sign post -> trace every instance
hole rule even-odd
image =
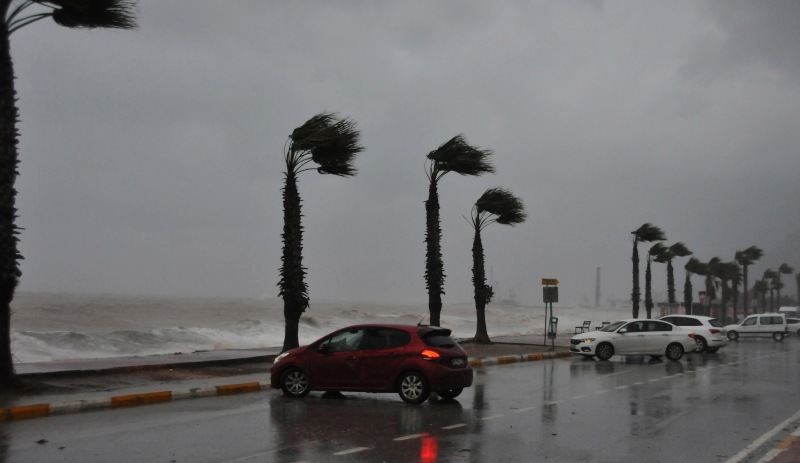
[[[545,336],[544,345],[546,345],[547,337],[549,336],[551,340],[551,349],[554,350],[554,343],[557,332],[558,319],[553,314],[553,303],[558,301],[558,287],[559,281],[555,278],[542,278],[541,283],[543,286],[543,301],[545,304]],[[549,306],[549,318],[548,315],[548,304]]]

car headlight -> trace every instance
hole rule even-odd
[[[287,357],[289,353],[288,352],[284,352],[284,353],[279,354],[274,360],[273,364],[276,364],[286,357]]]
[[[590,343],[595,341],[595,338],[585,338],[581,340],[581,343]]]

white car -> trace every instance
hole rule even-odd
[[[708,352],[714,353],[728,344],[727,331],[720,321],[712,317],[704,316],[675,314],[662,317],[660,319],[681,327],[687,328],[695,334],[694,338],[697,346],[695,350],[696,353]]]
[[[764,314],[756,314],[748,316],[740,323],[726,326],[727,334],[728,338],[733,341],[737,340],[741,336],[772,336],[773,340],[781,342],[788,333],[788,327],[784,313],[766,313]]]
[[[599,360],[607,360],[614,355],[648,355],[654,358],[665,356],[669,359],[675,361],[680,359],[686,351],[693,351],[696,347],[694,334],[690,331],[661,320],[639,319],[629,319],[614,322],[598,331],[586,332],[571,337],[570,346],[571,353],[589,358],[596,356]]]

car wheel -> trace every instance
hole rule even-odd
[[[398,382],[398,392],[402,400],[411,404],[418,404],[423,402],[428,398],[430,391],[426,380],[420,373],[414,372],[409,372],[402,375]]]
[[[778,332],[774,332],[776,333],[773,333],[772,337],[774,341],[778,342],[782,341],[784,337],[784,333]]]
[[[283,392],[286,396],[298,398],[303,397],[310,392],[308,378],[304,372],[296,368],[290,368],[281,375],[280,385]]]
[[[701,353],[707,350],[707,344],[706,340],[702,337],[698,336],[695,336],[696,347],[695,350],[696,353]]]
[[[735,331],[729,331],[727,334],[728,339],[732,341],[736,341],[737,340],[739,336],[737,332]]]
[[[609,360],[614,354],[614,349],[612,345],[606,342],[604,342],[597,346],[595,351],[595,355],[601,360]]]
[[[438,393],[439,397],[445,400],[451,400],[455,398],[460,395],[463,390],[463,388],[455,388],[444,391],[442,391]]]
[[[676,361],[680,359],[684,354],[684,350],[682,346],[678,343],[673,343],[669,345],[668,344],[665,354],[668,359],[672,361]]]
[[[718,352],[719,348],[720,347],[708,347],[707,350],[707,352],[711,353],[715,353]]]

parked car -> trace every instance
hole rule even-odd
[[[405,402],[414,404],[424,402],[432,392],[445,399],[453,399],[473,383],[473,371],[468,361],[467,354],[451,336],[451,330],[431,326],[383,325],[355,325],[338,330],[306,346],[300,347],[281,354],[275,360],[271,370],[271,384],[273,388],[280,388],[288,397],[303,397],[313,390],[330,391],[397,392]]]
[[[694,339],[696,343],[695,353],[709,352],[714,353],[728,344],[727,333],[724,327],[720,321],[714,318],[706,316],[688,315],[676,315],[663,316],[659,319],[690,330],[695,334]]]
[[[766,313],[764,314],[756,314],[748,316],[740,323],[726,326],[727,335],[730,340],[736,340],[741,336],[771,336],[776,341],[782,341],[784,337],[788,332],[788,327],[785,315],[781,313]]]
[[[664,356],[673,361],[679,360],[686,351],[693,351],[696,347],[693,333],[665,321],[644,319],[629,319],[614,322],[600,330],[578,334],[571,338],[570,351],[574,354],[581,355],[587,358],[596,357],[601,360],[607,360],[614,355],[648,355],[655,358]]]
[[[788,318],[786,319],[787,323],[787,328],[789,333],[794,333],[800,336],[800,319],[796,318]]]

